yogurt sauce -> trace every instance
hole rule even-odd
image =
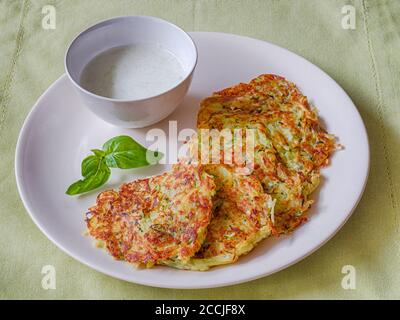
[[[118,47],[107,50],[94,57],[85,67],[81,74],[80,83],[82,87],[89,91],[98,95],[110,98],[132,100],[147,98],[162,93],[176,86],[185,77],[185,70],[175,55],[161,46],[156,44],[137,44],[133,45]]]

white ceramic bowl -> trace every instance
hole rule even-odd
[[[83,102],[91,111],[104,120],[114,125],[127,128],[139,128],[153,124],[167,117],[182,101],[190,85],[197,60],[197,48],[188,34],[174,24],[158,18],[143,16],[124,16],[114,18],[97,23],[79,34],[71,43],[66,53],[65,60],[65,66],[66,72]],[[84,68],[95,56],[104,51],[116,47],[130,45],[139,43],[157,43],[174,54],[181,62],[185,72],[183,80],[170,90],[161,93],[144,99],[126,100],[109,98],[97,95],[83,88],[80,84],[80,78]]]

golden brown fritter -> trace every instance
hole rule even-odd
[[[250,128],[256,130],[254,169],[253,173],[261,182],[266,192],[276,199],[274,230],[277,234],[289,232],[306,220],[305,212],[313,202],[308,198],[312,191],[318,186],[320,177],[320,168],[328,164],[329,158],[336,147],[334,136],[330,135],[320,126],[316,112],[310,106],[307,99],[294,84],[279,76],[267,74],[253,79],[247,84],[242,83],[215,93],[201,102],[197,125],[199,129],[222,129]]]
[[[206,238],[201,248],[192,259],[185,263],[179,261],[169,260],[167,264],[171,266],[183,269],[198,270],[206,270],[214,266],[236,262],[240,255],[246,254],[256,246],[258,242],[270,235],[271,231],[270,224],[271,222],[270,217],[273,212],[274,204],[271,197],[265,193],[259,181],[254,177],[236,173],[232,167],[221,165],[207,165],[207,171],[214,176],[217,188],[216,198],[214,204],[213,217],[208,229]]]
[[[103,241],[109,252],[117,259],[122,259],[136,265],[151,267],[156,264],[162,264],[169,259],[185,262],[198,251],[206,235],[206,231],[212,217],[212,198],[215,192],[215,185],[212,178],[204,170],[201,166],[175,164],[171,171],[161,175],[124,184],[120,187],[119,191],[106,191],[99,194],[96,205],[89,209],[86,222],[90,235],[99,240]]]

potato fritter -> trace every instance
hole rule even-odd
[[[201,166],[175,164],[171,171],[161,175],[124,184],[120,187],[119,191],[106,191],[99,194],[96,205],[90,208],[86,220],[90,235],[103,242],[111,255],[117,259],[124,260],[139,266],[150,267],[156,264],[162,264],[171,259],[185,263],[198,251],[206,236],[206,231],[212,217],[212,198],[215,192],[215,185],[212,177],[206,173]]]

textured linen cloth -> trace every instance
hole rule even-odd
[[[200,299],[216,298],[225,299],[328,298],[345,299],[400,298],[399,209],[400,151],[400,1],[346,0],[218,0],[146,0],[138,1],[72,0],[68,1],[34,0],[0,0],[0,266],[0,298],[31,299],[153,299],[181,298]],[[189,31],[218,31],[244,35],[272,42],[303,56],[324,70],[344,88],[356,105],[367,127],[371,150],[371,167],[369,180],[363,197],[352,217],[334,238],[312,255],[291,267],[273,275],[254,281],[226,288],[194,290],[173,290],[148,287],[117,280],[93,270],[76,261],[60,250],[40,232],[26,212],[18,195],[14,174],[15,147],[19,131],[26,116],[38,98],[64,71],[63,61],[66,48],[76,34],[96,21],[120,15],[151,15],[166,19]],[[56,290],[44,290],[41,285],[42,277],[41,270],[44,265],[53,265],[56,270]],[[342,267],[350,264],[356,269],[356,290],[342,289]],[[56,10],[56,29],[42,29],[42,7],[52,4]],[[342,7],[351,4],[355,9],[356,21],[355,30],[342,28]]]

